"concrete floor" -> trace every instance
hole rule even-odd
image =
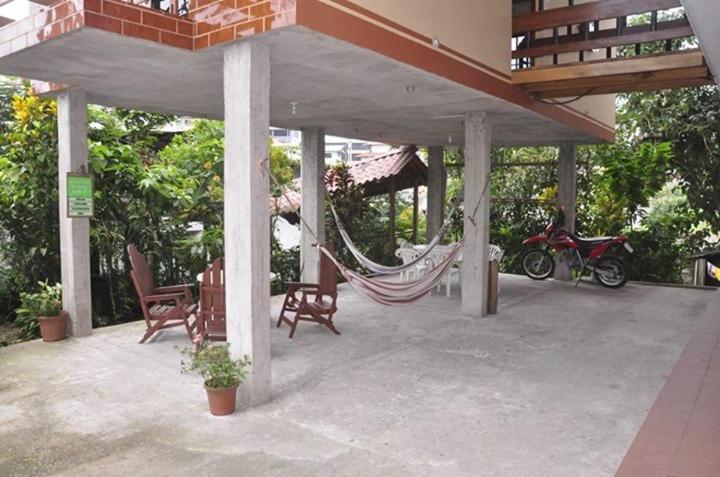
[[[535,282],[523,277],[501,276],[501,312],[493,318],[473,319],[460,315],[458,297],[431,296],[413,306],[389,309],[372,304],[342,287],[337,324],[343,335],[338,338],[316,324],[301,324],[294,340],[287,340],[287,328],[273,330],[273,364],[274,398],[270,404],[219,419],[209,415],[200,378],[180,374],[180,349],[188,343],[181,330],[169,330],[149,345],[138,345],[142,322],[97,330],[92,337],[55,344],[32,342],[0,349],[0,475],[154,475],[358,475],[369,476],[408,475],[577,476],[613,475],[690,334],[690,329],[712,296],[705,291],[632,285],[615,292],[586,282],[578,288],[557,281]]]

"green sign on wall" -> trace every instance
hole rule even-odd
[[[94,212],[93,191],[93,180],[92,176],[79,174],[67,173],[67,216],[70,218],[86,218],[93,217]]]

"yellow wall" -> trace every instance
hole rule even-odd
[[[349,0],[358,5],[425,36],[431,38],[436,35],[442,44],[488,66],[505,74],[510,73],[511,5],[511,0]]]
[[[510,74],[512,21],[512,0],[348,0],[357,5],[429,38],[437,36],[442,44],[492,68],[506,75]],[[615,95],[610,95],[586,97],[567,106],[610,127],[615,127]],[[567,6],[567,0],[546,0],[546,9],[558,6]],[[577,61],[577,54],[568,57],[572,61]],[[576,0],[577,4],[592,0]],[[590,59],[594,53],[587,53],[586,58]],[[541,58],[539,64],[544,62]]]

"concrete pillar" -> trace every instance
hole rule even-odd
[[[224,108],[225,125],[224,192],[225,274],[227,325],[227,336],[232,356],[238,358],[248,354],[252,361],[251,371],[239,391],[239,397],[245,405],[258,405],[270,400],[271,384],[270,300],[270,216],[268,207],[269,189],[269,100],[270,72],[269,49],[265,39],[249,39],[227,46],[224,51]]]
[[[325,237],[324,203],[325,191],[324,177],[325,171],[325,132],[323,128],[303,128],[302,133],[302,155],[301,170],[302,186],[301,211],[305,223],[301,223],[301,254],[300,258],[301,274],[301,281],[307,283],[317,283],[319,279],[319,249],[313,246],[319,242],[324,243]]]
[[[446,188],[446,174],[443,162],[444,151],[443,147],[432,146],[428,148],[428,171],[427,194],[427,208],[426,239],[428,243],[436,234],[440,229],[444,220],[444,212]]]
[[[67,218],[67,172],[79,172],[81,167],[87,170],[88,164],[87,123],[87,97],[83,91],[71,89],[58,94],[59,199],[60,249],[61,255],[61,273],[63,308],[69,315],[69,327],[68,331],[71,336],[89,336],[92,330],[89,228],[89,218]]]
[[[562,143],[559,147],[559,178],[558,201],[565,204],[565,229],[571,232],[575,232],[576,212],[577,153],[577,146],[573,143]],[[570,270],[565,261],[556,260],[555,278],[559,280],[568,281],[572,279]]]
[[[490,186],[491,156],[491,127],[486,113],[474,113],[465,115],[464,222],[464,245],[462,269],[462,312],[470,316],[483,316],[487,314],[489,246]]]

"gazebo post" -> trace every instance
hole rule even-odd
[[[413,223],[412,242],[416,245],[418,238],[418,232],[419,210],[419,185],[416,183],[413,190]]]
[[[72,336],[89,336],[92,330],[91,305],[91,282],[90,263],[89,218],[68,218],[67,213],[67,173],[78,173],[81,167],[87,170],[88,165],[87,122],[87,97],[85,92],[69,88],[58,95],[58,132],[59,208],[61,272],[63,309],[69,313],[68,333]]]
[[[462,311],[466,316],[486,316],[488,308],[489,248],[490,188],[491,156],[491,127],[487,113],[469,113],[465,117],[465,154],[464,223],[464,244],[462,268]]]
[[[394,176],[390,181],[389,186],[388,199],[389,197],[389,246],[390,252],[394,252],[396,248],[396,184]]]
[[[442,226],[444,219],[444,211],[446,188],[446,175],[443,162],[444,156],[444,148],[441,146],[430,146],[428,149],[428,168],[427,191],[427,211],[426,234],[426,241],[429,243],[438,232]]]
[[[270,100],[270,57],[269,46],[264,38],[252,38],[230,44],[224,48],[224,106],[225,134],[224,178],[225,283],[226,293],[227,338],[232,356],[237,359],[247,354],[253,362],[249,374],[239,390],[240,401],[248,405],[259,405],[269,401],[271,392],[270,289],[270,214],[268,208],[269,186],[269,144],[268,139]]]

